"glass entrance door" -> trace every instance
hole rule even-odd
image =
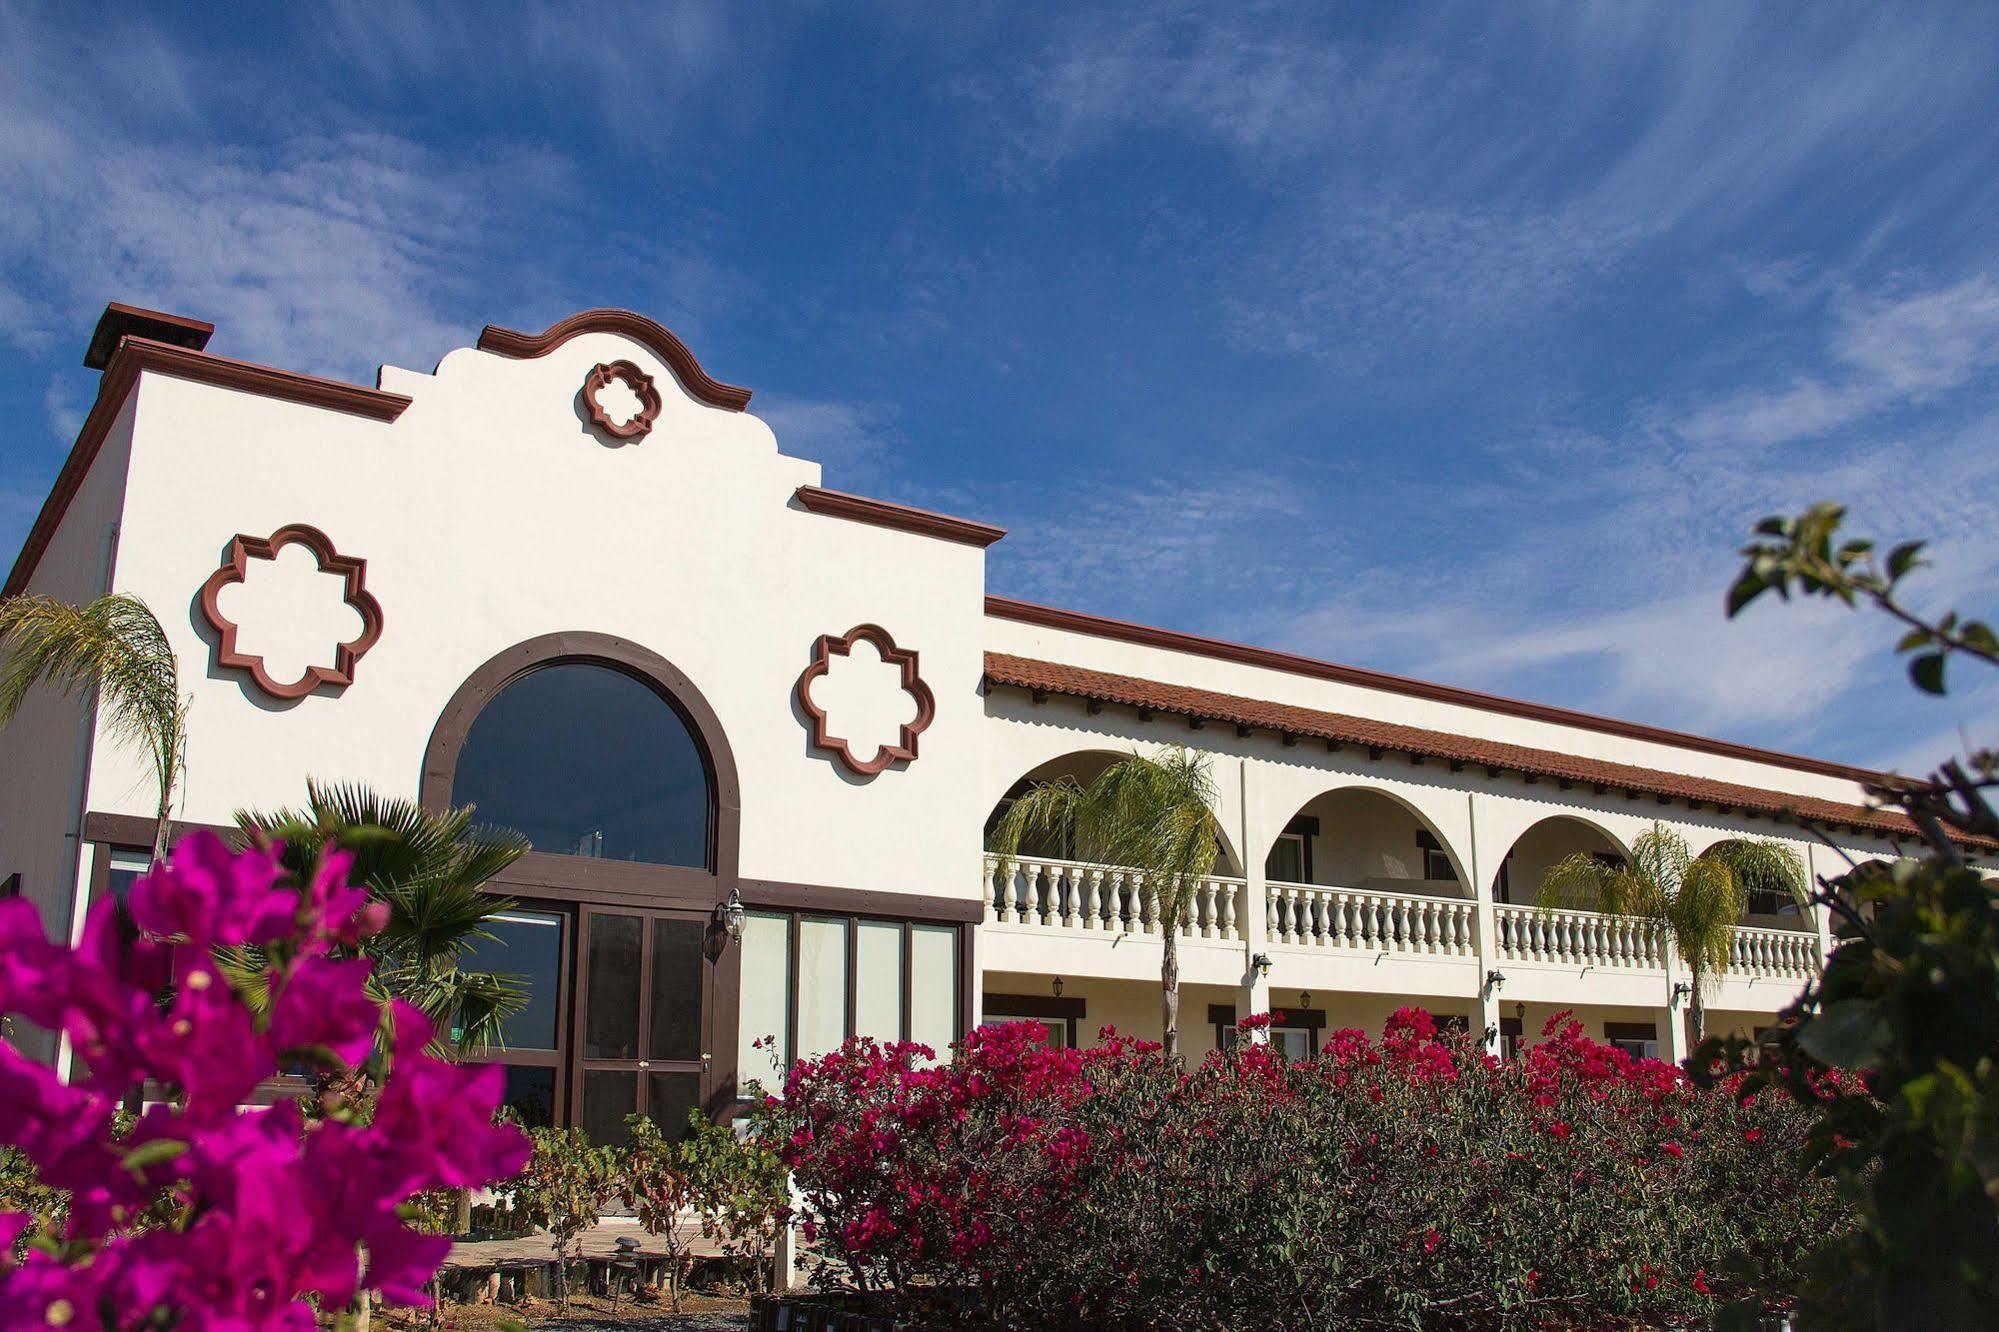
[[[588,908],[583,915],[582,957],[584,968],[572,1120],[597,1144],[622,1144],[627,1140],[626,1115],[647,1113],[668,1137],[679,1137],[690,1108],[704,1103],[709,1056],[705,1046],[704,1002],[709,968],[703,952],[707,918],[697,913]]]

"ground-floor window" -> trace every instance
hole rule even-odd
[[[985,1023],[995,1024],[1029,1021],[1040,1023],[1047,1034],[1047,1043],[1050,1048],[1077,1048],[1086,1011],[1086,1001],[1080,998],[989,993],[983,997],[982,1006]]]
[[[1659,1045],[1656,1025],[1652,1023],[1605,1022],[1605,1038],[1607,1043],[1635,1057],[1655,1059],[1659,1057]]]
[[[806,912],[752,910],[744,920],[737,1065],[739,1086],[746,1090],[752,1082],[771,1089],[791,1062],[829,1052],[851,1036],[868,1036],[882,1041],[909,1040],[928,1045],[944,1058],[961,1028],[962,929],[959,925]]]
[[[1326,1016],[1323,1009],[1286,1009],[1275,1011],[1267,1035],[1271,1047],[1296,1061],[1317,1057],[1320,1033],[1325,1026]],[[1216,1049],[1231,1051],[1240,1038],[1237,1026],[1238,1018],[1235,1008],[1228,1005],[1209,1005],[1209,1021],[1215,1027]]]
[[[516,976],[528,995],[526,1005],[503,1020],[501,1044],[490,1051],[485,1061],[502,1065],[507,1071],[503,1103],[527,1128],[546,1127],[556,1124],[564,1086],[561,1051],[569,969],[570,917],[562,912],[514,909],[491,918],[485,928],[492,938],[476,940],[459,958],[460,970],[489,972]]]

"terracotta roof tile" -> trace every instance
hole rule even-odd
[[[988,651],[984,674],[994,684],[1199,718],[1312,739],[1325,740],[1576,783],[1850,827],[1895,836],[1917,836],[1915,825],[1903,815],[1846,803],[1360,717],[1300,707]]]

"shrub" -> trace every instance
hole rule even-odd
[[[532,1152],[524,1168],[501,1187],[510,1195],[513,1207],[527,1222],[547,1229],[556,1261],[559,1303],[566,1308],[569,1266],[579,1256],[581,1234],[597,1222],[603,1205],[613,1196],[620,1163],[615,1149],[595,1145],[581,1128],[558,1129],[546,1128],[532,1131]]]
[[[1333,1033],[1319,1059],[1292,1063],[1257,1043],[1187,1071],[1153,1045],[1109,1034],[1094,1050],[1047,1049],[1038,1023],[984,1028],[966,1037],[949,1065],[917,1046],[859,1040],[790,1070],[784,1097],[759,1108],[808,1205],[805,1224],[822,1249],[818,1277],[921,1313],[1013,1326],[1299,1327],[1364,1324],[1436,1328],[1706,1314],[1724,1297],[1780,1290],[1806,1237],[1840,1223],[1836,1188],[1800,1165],[1807,1119],[1787,1099],[1694,1089],[1675,1068],[1590,1042],[1578,1023],[1558,1017],[1521,1061],[1500,1065],[1457,1037],[1439,1038],[1427,1013],[1403,1009],[1376,1042],[1355,1030]]]
[[[517,1131],[490,1123],[501,1092],[499,1070],[460,1068],[427,1055],[432,1026],[409,1005],[392,1006],[393,1059],[368,1123],[351,1110],[308,1123],[293,1102],[250,1113],[239,1108],[259,1082],[287,1066],[343,1070],[370,1058],[381,1011],[368,993],[369,962],[331,957],[380,925],[379,913],[345,879],[346,857],[329,856],[301,892],[268,850],[232,854],[213,835],[196,833],[133,886],[128,906],[141,934],[130,938],[109,898],[94,905],[75,949],[49,942],[35,908],[20,899],[0,903],[0,1010],[66,1033],[88,1077],[70,1084],[0,1042],[0,1141],[33,1166],[38,1185],[67,1195],[60,1212],[50,1205],[21,1262],[7,1253],[29,1218],[0,1217],[0,1305],[11,1325],[311,1328],[316,1307],[336,1309],[372,1289],[392,1302],[418,1304],[450,1241],[407,1228],[400,1207],[421,1191],[479,1186],[517,1170],[527,1148]],[[215,958],[218,949],[261,948],[258,1004],[250,1004]],[[128,1125],[120,1124],[119,1102],[150,1083],[157,1098]]]

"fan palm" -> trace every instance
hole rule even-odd
[[[423,1011],[440,1033],[455,1029],[457,1050],[468,1053],[501,1043],[504,1019],[524,1006],[528,996],[515,975],[460,968],[459,958],[475,941],[494,938],[487,923],[514,904],[484,891],[484,884],[530,849],[526,838],[512,831],[473,826],[471,806],[435,813],[407,800],[384,798],[364,787],[308,782],[305,808],[267,813],[239,811],[235,821],[253,839],[283,843],[282,859],[302,882],[325,850],[340,849],[353,855],[348,877],[390,908],[385,928],[362,943],[361,952],[374,962],[373,983],[378,999],[402,998]]]
[[[1217,856],[1218,825],[1213,812],[1215,789],[1206,756],[1180,749],[1164,749],[1154,758],[1135,753],[1115,761],[1085,787],[1070,778],[1034,785],[1014,801],[991,834],[998,878],[1008,880],[1022,842],[1052,840],[1073,848],[1080,859],[1139,870],[1138,887],[1162,929],[1163,949],[1161,964],[1163,1044],[1169,1059],[1178,1055],[1179,968],[1176,942],[1181,918],[1190,909],[1200,882],[1213,871]]]
[[[1736,925],[1746,910],[1751,890],[1782,890],[1802,904],[1806,899],[1803,864],[1795,851],[1776,842],[1748,840],[1724,841],[1697,858],[1679,834],[1658,823],[1634,841],[1631,861],[1608,862],[1588,852],[1577,852],[1552,865],[1543,876],[1537,896],[1538,910],[1545,914],[1561,909],[1579,909],[1631,916],[1652,921],[1665,932],[1692,975],[1686,1017],[1689,1049],[1704,1038],[1704,1003],[1727,970]]]
[[[157,797],[153,857],[160,860],[167,849],[174,792],[185,767],[185,729],[192,698],[180,691],[177,662],[162,625],[141,600],[122,594],[107,594],[79,608],[46,596],[20,595],[0,603],[0,727],[11,721],[34,686],[44,683],[65,695],[92,692],[114,739],[143,749],[152,765]]]

